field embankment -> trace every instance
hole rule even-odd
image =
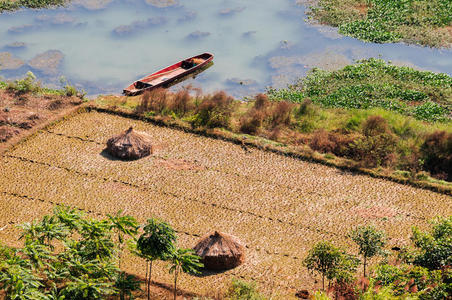
[[[346,235],[353,227],[371,222],[388,233],[390,247],[408,244],[411,223],[426,229],[429,220],[439,214],[445,216],[451,215],[452,200],[449,196],[388,181],[351,173],[252,148],[123,117],[93,111],[75,115],[27,139],[3,155],[0,161],[4,175],[0,179],[0,229],[0,239],[10,245],[17,243],[18,230],[13,226],[34,219],[50,212],[56,203],[82,208],[94,216],[111,214],[120,210],[135,217],[142,224],[148,217],[157,217],[169,221],[178,232],[182,247],[193,247],[201,235],[216,229],[238,236],[247,246],[247,259],[245,264],[231,271],[203,277],[191,277],[185,274],[181,279],[181,288],[205,295],[220,289],[234,276],[257,281],[264,290],[286,299],[293,297],[297,289],[315,287],[315,281],[300,264],[308,251],[318,240],[332,240],[336,245],[348,246]],[[132,126],[151,135],[155,143],[155,154],[139,161],[125,162],[113,159],[104,152],[106,139]],[[144,262],[129,255],[125,260],[126,271],[144,276]],[[162,264],[154,268],[156,280],[171,283],[172,279]]]
[[[41,87],[39,83],[35,82],[35,76],[31,73],[22,80],[17,80],[14,82],[0,82],[0,154],[9,147],[24,137],[35,132],[49,123],[62,117],[71,111],[77,109],[79,105],[83,102],[83,95],[73,87],[69,85],[60,90],[49,89]]]

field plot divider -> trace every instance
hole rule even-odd
[[[64,204],[49,200],[34,197],[26,195],[15,193],[0,191],[0,193],[5,195],[14,197],[25,200],[34,201],[45,203],[48,203],[54,205],[64,205]],[[253,250],[258,252],[263,250],[266,254],[271,255],[287,257],[295,260],[299,260],[301,258],[294,256],[290,256],[289,254],[285,254],[272,252],[268,250],[259,248],[254,249],[246,245],[245,248]],[[107,214],[92,210],[88,210],[72,205],[71,207],[92,215],[99,217],[106,217]],[[174,230],[179,234],[183,234],[197,238],[201,237],[201,234],[191,233],[186,231],[180,230]],[[13,225],[19,223],[19,222],[10,221],[6,223]]]
[[[188,198],[189,201],[201,203],[205,205],[209,205],[214,207],[218,207],[226,210],[239,212],[247,214],[261,218],[265,218],[271,221],[275,221],[279,222],[283,224],[294,226],[313,231],[317,231],[317,233],[321,233],[334,236],[342,236],[333,232],[312,228],[311,227],[291,222],[284,221],[280,219],[276,219],[260,215],[253,212],[238,209],[220,205],[213,203],[208,203],[204,201],[195,199]],[[207,168],[210,170],[215,172],[220,173],[242,177],[249,181],[264,183],[283,188],[297,191],[312,195],[325,196],[319,192],[311,191],[306,191],[296,187],[287,186],[287,185],[276,184],[272,182],[253,178],[254,177],[244,176],[233,172],[229,172],[215,168]],[[94,143],[98,145],[104,145],[104,143],[91,139],[82,138],[82,137],[68,135],[61,133],[57,133],[50,130],[46,130],[47,133],[52,134],[70,139],[75,139],[84,142]],[[415,219],[422,220],[426,220],[425,218],[407,214],[406,216]],[[163,160],[167,160],[167,158],[162,156],[154,155],[155,158],[158,158]],[[126,183],[112,179],[113,181],[133,186],[131,183]],[[146,187],[142,187],[137,185],[136,187],[142,189],[151,190]],[[167,193],[170,195],[180,198],[181,196],[175,194]],[[87,174],[87,176],[97,176]],[[74,170],[75,173],[79,171]]]
[[[18,156],[8,154],[3,157],[6,157],[16,159],[26,162],[42,165],[49,167],[57,168],[75,174],[92,178],[101,179],[106,182],[113,182],[122,184],[131,187],[139,189],[143,191],[151,191],[160,193],[166,196],[171,196],[175,198],[181,198],[193,202],[225,210],[249,215],[258,218],[262,219],[266,219],[272,222],[278,222],[285,225],[297,227],[303,229],[321,234],[328,235],[336,237],[344,237],[346,236],[332,232],[315,228],[308,226],[291,222],[283,221],[283,220],[261,215],[252,211],[248,211],[227,206],[215,203],[210,203],[206,201],[184,196],[178,195],[174,193],[157,190],[147,187],[140,186],[126,181],[103,177],[97,176],[89,173],[73,170],[69,168],[38,161]]]
[[[306,191],[299,188],[287,185],[277,184],[273,182],[264,180],[258,179],[244,175],[236,174],[238,173],[226,171],[215,168],[209,168],[205,167],[208,169],[215,172],[220,173],[237,176],[238,177],[244,177],[247,181],[251,181],[255,182],[268,184],[279,187],[300,192],[312,195],[325,196],[317,191]],[[76,136],[67,135],[62,133],[58,133],[50,130],[45,130],[45,132],[70,139],[74,139],[79,141],[93,143],[99,145],[104,145],[106,144],[92,139],[88,139]],[[160,156],[153,154],[153,158],[158,158],[163,160],[167,160],[167,157]]]

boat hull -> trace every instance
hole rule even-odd
[[[148,75],[134,82],[127,87],[123,90],[123,94],[129,96],[133,96],[141,94],[146,91],[149,91],[158,88],[167,86],[171,83],[181,78],[193,73],[209,64],[213,59],[213,54],[209,53],[205,53],[185,59],[151,74]],[[200,62],[194,66],[188,67],[187,65],[189,60]]]

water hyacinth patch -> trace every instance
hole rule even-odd
[[[410,115],[420,120],[433,122],[450,120],[450,105],[452,101],[452,77],[446,74],[415,70],[408,67],[398,67],[379,59],[370,58],[336,71],[326,71],[314,69],[304,78],[297,83],[285,89],[270,89],[266,91],[273,100],[286,100],[300,103],[306,98],[325,107],[333,107],[351,109],[365,109],[378,107],[398,112],[404,115]]]

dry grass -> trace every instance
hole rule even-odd
[[[166,220],[178,230],[180,243],[184,247],[193,247],[201,236],[213,230],[219,230],[239,237],[247,247],[247,261],[240,267],[217,275],[202,277],[181,276],[181,285],[183,289],[203,294],[211,294],[227,285],[232,277],[242,276],[248,280],[256,280],[267,293],[274,293],[283,299],[292,299],[297,289],[315,287],[315,281],[301,265],[301,260],[312,245],[322,239],[329,239],[341,246],[350,246],[345,236],[353,226],[372,223],[387,231],[391,238],[389,246],[407,244],[412,223],[425,228],[428,220],[439,214],[446,216],[452,213],[452,197],[387,181],[344,172],[318,164],[309,163],[267,152],[244,148],[239,145],[203,137],[130,119],[94,112],[77,115],[26,141],[0,158],[2,173],[0,180],[0,228],[8,225],[0,234],[0,241],[14,245],[18,233],[11,223],[16,224],[28,221],[50,211],[53,204],[59,203],[76,206],[89,211],[94,215],[103,215],[121,210],[136,217],[141,223],[153,215]],[[125,162],[110,159],[102,153],[108,137],[131,126],[148,133],[159,147],[155,154],[139,161]],[[143,261],[129,255],[125,260],[126,270],[141,275],[144,270]],[[159,264],[155,269],[155,279],[170,284],[172,279],[163,264]],[[193,168],[168,168],[173,161],[182,161]]]

